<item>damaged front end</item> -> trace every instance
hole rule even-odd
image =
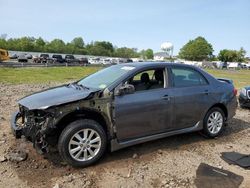
[[[12,131],[14,135],[16,138],[20,138],[24,136],[33,143],[34,148],[40,153],[44,153],[48,152],[48,143],[46,139],[46,135],[47,135],[50,128],[53,128],[53,117],[52,113],[43,111],[44,110],[30,110],[20,105],[19,110],[18,112],[13,113],[11,120],[11,125]]]

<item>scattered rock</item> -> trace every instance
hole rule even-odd
[[[175,184],[174,181],[172,181],[168,184],[171,186],[173,186]]]
[[[8,160],[4,157],[6,156],[0,156],[0,162],[4,162]]]
[[[92,184],[91,181],[87,180],[85,183],[86,186],[90,186]]]
[[[218,165],[218,168],[222,169],[224,167],[222,165]]]
[[[43,165],[42,167],[43,169],[47,168],[47,165]]]
[[[163,154],[163,151],[160,149],[158,149],[157,152],[159,154]]]
[[[167,183],[167,181],[166,180],[162,180],[161,184],[162,182],[162,185],[166,185]]]
[[[133,170],[129,169],[129,171],[127,175],[127,177],[128,179],[131,175],[131,171]]]
[[[211,148],[212,147],[215,147],[215,144],[214,143],[210,143]]]
[[[7,140],[2,140],[1,139],[0,144],[4,144],[6,141]]]
[[[226,145],[226,149],[232,149],[234,147],[231,145]]]
[[[7,120],[3,117],[0,117],[0,120],[5,121],[3,120]]]
[[[142,168],[144,171],[149,169],[147,165],[143,166]]]
[[[21,151],[19,150],[17,151],[13,151],[7,154],[6,157],[9,161],[16,162],[20,162],[26,160],[28,155],[25,151]]]
[[[7,172],[6,168],[5,170],[4,170],[0,173],[1,175]]]
[[[134,159],[138,158],[138,156],[135,152],[135,155],[134,153],[132,158]]]
[[[60,186],[57,182],[53,187],[54,188],[60,188]]]

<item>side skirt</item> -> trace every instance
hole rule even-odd
[[[127,147],[134,145],[139,144],[150,141],[154,140],[171,136],[180,134],[192,132],[199,131],[203,129],[203,121],[199,121],[192,127],[187,128],[183,129],[166,132],[153,135],[143,137],[139,138],[132,139],[127,141],[123,141],[121,142],[116,138],[111,140],[111,152]]]

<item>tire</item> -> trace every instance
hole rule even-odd
[[[103,155],[106,150],[107,141],[107,137],[105,132],[101,125],[95,121],[90,119],[79,119],[69,124],[62,132],[59,138],[58,145],[58,149],[62,159],[70,165],[74,167],[86,167],[98,161]],[[86,134],[88,136],[85,136],[85,132]],[[90,136],[92,133],[92,137]]]
[[[218,107],[214,107],[209,110],[204,118],[203,123],[203,131],[205,135],[211,138],[214,138],[220,135],[222,132],[225,126],[225,114],[222,109]],[[217,113],[217,118],[215,117],[216,115]],[[218,120],[215,119],[219,118],[218,119]],[[212,120],[214,121],[211,121]]]

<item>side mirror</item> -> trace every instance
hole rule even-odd
[[[124,84],[126,85],[123,85],[117,89],[118,90],[114,93],[119,96],[126,94],[131,94],[135,92],[135,89],[133,85],[129,84]]]

